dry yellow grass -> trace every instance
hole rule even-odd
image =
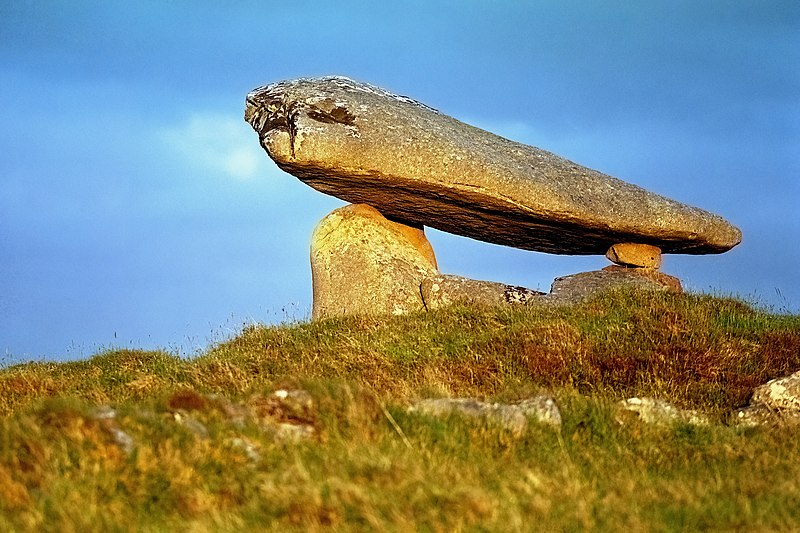
[[[741,428],[727,425],[726,412],[747,402],[753,386],[800,369],[800,317],[769,314],[735,300],[622,291],[567,309],[503,310],[456,308],[429,314],[383,320],[356,318],[272,327],[254,326],[189,361],[164,352],[108,351],[82,362],[25,364],[0,371],[0,530],[27,531],[185,530],[208,531],[352,531],[709,530],[790,530],[800,528],[800,443],[797,427]],[[520,434],[457,416],[439,420],[405,410],[409,402],[422,397],[449,395],[512,401],[544,391],[554,394],[565,419],[560,430],[533,423]],[[612,407],[616,400],[633,395],[658,397],[712,414],[712,426],[619,424]],[[303,389],[313,400],[313,409],[286,410],[272,393],[279,389]],[[308,425],[310,438],[285,438],[279,424]]]

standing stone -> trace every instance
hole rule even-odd
[[[248,94],[245,118],[258,133],[261,144],[278,166],[320,191],[354,203],[368,203],[393,219],[516,248],[563,254],[602,254],[618,243],[648,244],[660,248],[663,253],[707,254],[724,252],[741,242],[741,232],[717,215],[668,199],[540,149],[514,142],[461,122],[405,97],[397,96],[379,88],[339,77],[285,81],[260,88]]]
[[[424,276],[437,275],[436,262],[433,251],[422,230],[388,220],[373,207],[361,204],[345,206],[334,211],[324,218],[312,233],[311,258],[313,289],[312,319],[319,319],[345,315],[397,315],[424,309],[419,287]]]

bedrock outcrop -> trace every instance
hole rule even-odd
[[[558,254],[604,254],[615,244],[630,243],[654,246],[664,253],[710,254],[724,252],[740,242],[741,232],[719,216],[644,190],[640,187],[580,165],[544,150],[509,140],[464,123],[417,102],[373,86],[338,77],[284,81],[256,89],[248,94],[245,118],[257,132],[262,146],[279,167],[317,190],[353,203],[369,204],[388,217],[411,226],[429,226],[451,233],[503,245]]]

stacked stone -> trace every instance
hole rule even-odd
[[[347,78],[331,77],[285,81],[257,89],[248,95],[245,117],[258,134],[261,144],[278,166],[317,190],[355,204],[332,212],[315,229],[311,250],[314,291],[313,318],[350,314],[398,314],[463,301],[495,304],[558,300],[621,283],[680,290],[679,281],[658,271],[662,253],[723,253],[740,242],[741,232],[717,215],[690,207],[534,147],[507,140],[449,117],[413,100]],[[424,226],[493,243],[557,254],[604,254],[616,264],[597,272],[557,279],[549,295],[501,284],[443,275],[437,269],[434,253],[424,234]]]

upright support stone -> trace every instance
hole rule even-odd
[[[312,319],[319,319],[347,315],[383,315],[402,314],[424,309],[419,287],[424,277],[438,274],[433,250],[421,229],[388,220],[370,205],[347,205],[332,212],[322,220],[313,232],[311,248],[311,260],[313,291]]]

